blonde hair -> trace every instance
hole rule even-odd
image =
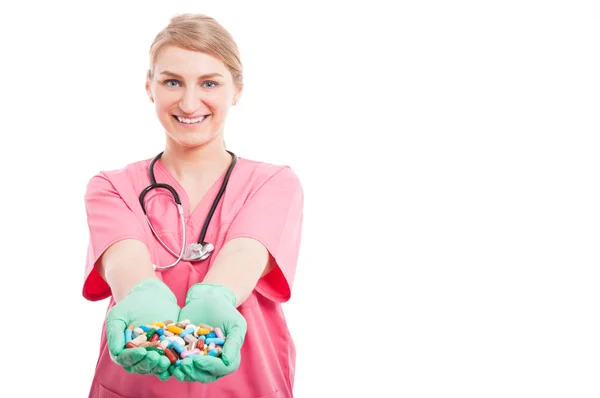
[[[150,68],[147,75],[151,79],[155,61],[160,50],[167,45],[173,45],[188,50],[201,52],[212,56],[220,60],[231,72],[234,82],[239,88],[243,88],[243,69],[238,48],[230,33],[213,18],[202,14],[191,14],[187,13],[173,16],[166,27],[158,33],[150,47]]]

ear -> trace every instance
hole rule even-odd
[[[151,81],[150,71],[149,69],[147,75],[146,79],[145,88],[151,102],[154,103],[154,99],[153,96],[151,89],[150,83]]]
[[[239,100],[240,96],[241,97],[243,89],[241,88],[237,88],[233,98],[233,100],[232,104],[235,106]]]

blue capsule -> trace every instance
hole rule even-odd
[[[185,350],[186,349],[182,346],[176,341],[171,340],[171,346],[180,354],[184,352]]]
[[[211,332],[207,334],[206,337],[207,338],[216,338],[216,334],[213,332]]]
[[[128,328],[125,331],[125,343],[127,343],[131,341],[132,339],[132,330]]]
[[[205,344],[209,345],[212,343],[216,344],[217,345],[222,345],[224,344],[224,340],[223,338],[219,338],[215,337],[213,338],[207,338],[206,337]]]
[[[219,350],[215,348],[216,349],[213,349],[209,350],[207,355],[215,357],[218,355],[219,351]]]
[[[164,329],[160,328],[159,327],[156,331],[157,334],[162,337],[164,334]]]
[[[194,333],[193,332],[193,330],[186,329],[184,330],[183,330],[179,333],[180,337],[184,338],[186,335]]]
[[[139,326],[139,328],[143,330],[145,332],[149,332],[151,328],[146,326]]]

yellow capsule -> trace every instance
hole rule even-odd
[[[203,323],[199,323],[198,325],[199,327],[208,329],[211,332],[215,329],[211,326]]]
[[[162,322],[155,322],[151,324],[151,326],[155,326],[159,328],[164,328],[165,326],[166,325]]]
[[[175,334],[175,335],[179,335],[183,330],[183,329],[174,325],[169,325],[168,327],[168,331],[169,331]]]
[[[197,330],[197,334],[200,335],[205,335],[211,332],[210,331],[208,328],[200,327]]]

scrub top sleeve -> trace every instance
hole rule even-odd
[[[260,242],[266,247],[275,263],[274,269],[257,283],[256,290],[265,297],[276,302],[285,302],[289,300],[295,275],[301,238],[304,199],[302,186],[298,178],[291,168],[285,167],[277,172],[258,189],[245,203],[232,221],[226,237],[226,241],[236,238],[243,237],[252,238]]]
[[[124,239],[136,239],[144,241],[144,231],[140,222],[109,180],[102,173],[93,177],[88,183],[85,195],[85,203],[89,233],[89,240],[84,279],[83,292],[84,298],[91,301],[103,300],[112,294],[110,287],[100,275],[95,266],[102,254],[113,244]]]

